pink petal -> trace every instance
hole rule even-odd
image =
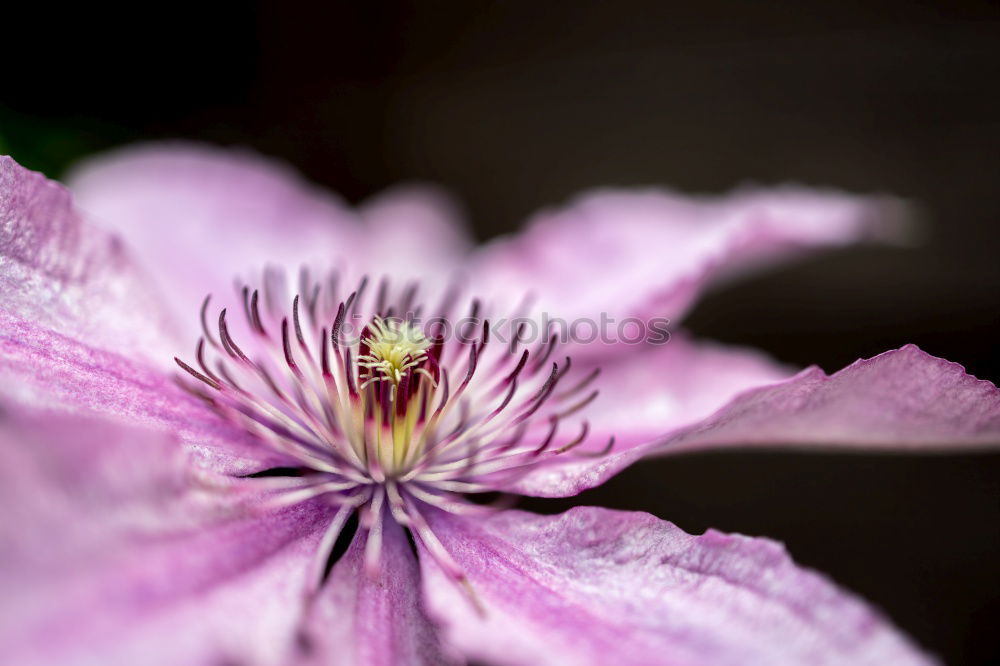
[[[365,571],[363,562],[365,539],[361,530],[345,554],[332,569],[330,576],[311,608],[304,629],[304,642],[316,663],[333,666],[359,666],[434,665],[452,662],[441,651],[434,629],[421,608],[419,569],[401,528],[392,519],[385,522],[381,555],[381,574],[377,580],[371,579]]]
[[[58,329],[64,333],[106,348],[127,349],[150,355],[169,347],[172,340],[170,325],[156,298],[116,237],[89,226],[82,220],[67,190],[38,173],[24,169],[8,157],[0,155],[0,308],[7,316]]]
[[[172,433],[206,466],[219,473],[246,474],[270,467],[287,465],[291,460],[277,455],[268,447],[264,447],[244,430],[221,418],[204,402],[180,388],[171,374],[163,372],[160,368],[85,344],[28,321],[21,320],[0,310],[0,396],[13,403],[47,408],[51,410],[103,414],[124,422]]]
[[[429,185],[397,186],[380,194],[365,202],[359,211],[364,221],[364,249],[367,254],[364,269],[375,275],[391,275],[406,279],[420,279],[421,287],[438,286],[447,280],[471,251],[472,240],[459,207],[445,191]]]
[[[585,373],[592,367],[600,368],[601,373],[593,385],[602,393],[583,413],[595,433],[617,434],[616,446],[619,451],[642,443],[669,430],[697,421],[710,415],[740,392],[750,388],[773,383],[794,376],[796,368],[779,363],[760,351],[702,340],[696,341],[682,333],[676,333],[663,345],[619,346],[612,355],[582,360],[580,372]]]
[[[766,665],[797,664],[928,664],[933,662],[870,606],[818,574],[795,565],[778,542],[710,531],[700,536],[689,535],[672,524],[646,514],[580,507],[558,516],[542,516],[509,510],[479,521],[436,513],[432,527],[467,575],[484,612],[478,613],[463,594],[428,557],[421,557],[426,602],[431,616],[441,622],[443,637],[469,657],[499,666],[533,664],[578,666],[612,664]]]
[[[390,190],[356,211],[332,195],[310,185],[289,167],[244,150],[179,143],[134,146],[90,160],[78,169],[70,183],[82,206],[101,222],[120,233],[159,280],[178,316],[184,316],[194,334],[199,304],[208,292],[223,300],[231,297],[234,278],[251,279],[265,266],[279,266],[295,276],[301,266],[310,266],[317,277],[335,269],[355,280],[364,272],[393,274],[401,281],[429,273],[447,275],[470,245],[454,205],[440,190],[415,186]]]
[[[759,351],[692,339],[676,332],[665,345],[621,345],[607,349],[603,355],[572,359],[580,375],[585,376],[594,368],[600,368],[600,374],[587,390],[598,389],[601,393],[579,415],[591,425],[588,443],[575,451],[550,456],[550,464],[537,468],[517,480],[508,490],[529,495],[554,496],[572,495],[600,483],[638,458],[651,442],[661,440],[665,434],[708,417],[742,391],[786,379],[794,374],[794,369],[776,362]],[[614,447],[609,455],[596,458],[578,458],[576,452],[600,450],[613,435]]]
[[[962,366],[925,353],[912,344],[866,360],[860,360],[831,376],[814,366],[785,381],[756,387],[738,394],[710,416],[684,426],[665,429],[660,437],[649,437],[637,444],[652,428],[634,434],[628,427],[620,431],[633,447],[600,459],[544,468],[522,480],[516,488],[524,493],[551,496],[571,495],[599,484],[642,456],[734,447],[792,447],[813,450],[821,448],[834,449],[938,452],[997,447],[1000,442],[1000,388],[967,374]],[[621,424],[628,424],[628,412],[622,412]]]
[[[769,190],[740,190],[719,198],[694,198],[663,190],[604,190],[585,195],[561,209],[538,214],[523,233],[495,241],[483,250],[477,274],[485,290],[506,293],[536,292],[539,311],[565,318],[597,317],[603,311],[619,321],[628,316],[680,318],[708,285],[754,268],[792,258],[809,250],[839,246],[863,240],[898,237],[902,230],[902,203],[893,199],[855,196],[836,192],[787,187]]]
[[[104,225],[118,232],[152,272],[165,292],[176,316],[196,327],[199,304],[207,293],[229,297],[235,277],[248,279],[269,264],[296,271],[304,264],[327,268],[352,255],[359,241],[358,219],[341,201],[306,184],[292,169],[247,151],[178,143],[133,146],[94,158],[79,167],[69,182],[82,208]]]
[[[307,504],[263,517],[246,518],[232,499],[194,481],[177,445],[163,434],[73,416],[8,416],[0,433],[0,501],[5,515],[0,524],[0,646],[7,664],[115,664],[274,663],[293,647],[308,566],[331,509]]]
[[[737,397],[724,409],[703,422],[674,435],[659,451],[670,452],[726,446],[773,445],[832,448],[941,451],[993,447],[1000,443],[1000,390],[993,383],[969,375],[961,365],[927,354],[913,344],[857,362],[830,376],[814,366],[785,382],[753,390]]]

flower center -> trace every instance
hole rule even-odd
[[[370,336],[363,341],[362,351],[366,348],[368,353],[362,353],[358,358],[358,366],[368,371],[361,374],[365,382],[362,389],[372,382],[389,381],[397,388],[402,379],[413,371],[425,370],[419,367],[427,358],[427,351],[431,343],[417,327],[410,323],[376,316],[369,326]]]
[[[569,357],[556,361],[557,337],[546,332],[537,341],[523,338],[524,325],[492,332],[488,321],[480,318],[478,300],[461,320],[473,323],[477,336],[453,335],[448,322],[457,317],[457,296],[452,292],[430,316],[435,326],[422,326],[413,285],[392,298],[387,280],[382,282],[376,299],[365,299],[367,279],[345,297],[337,293],[335,277],[314,284],[303,273],[299,295],[286,300],[283,274],[265,272],[263,294],[244,286],[240,291],[244,317],[231,323],[243,329],[234,335],[225,309],[220,312],[215,332],[207,321],[208,297],[202,307],[203,337],[196,346],[196,364],[176,363],[201,383],[187,387],[255,435],[262,446],[289,459],[287,466],[301,470],[300,476],[248,479],[269,493],[266,503],[274,509],[316,499],[339,508],[329,530],[338,531],[349,514],[359,510],[367,533],[366,564],[378,568],[382,519],[388,516],[410,529],[427,551],[458,579],[460,575],[422,517],[429,508],[471,514],[485,509],[466,500],[466,494],[501,491],[537,467],[565,462],[566,454],[588,456],[607,454],[614,440],[592,449],[588,444],[589,425],[579,417],[599,393],[591,386],[599,371],[572,372]],[[353,322],[364,322],[359,335],[353,333]],[[290,312],[280,304],[291,302]]]

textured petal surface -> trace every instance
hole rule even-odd
[[[385,525],[382,547],[381,574],[374,581],[364,570],[364,549],[366,540],[361,530],[345,554],[334,567],[323,589],[311,607],[305,627],[304,661],[329,666],[414,666],[453,663],[441,653],[434,629],[424,614],[421,606],[419,569],[401,528],[391,519]]]
[[[186,445],[204,466],[221,473],[243,474],[288,464],[289,460],[260,445],[251,435],[218,416],[206,403],[181,389],[172,376],[155,366],[92,347],[48,329],[9,315],[0,310],[0,397],[21,405],[42,406],[52,410],[103,414],[119,420],[174,434]]]
[[[134,350],[152,355],[169,346],[171,329],[155,295],[145,284],[145,278],[125,253],[118,238],[87,225],[74,207],[70,195],[63,187],[39,174],[22,168],[9,157],[0,156],[0,307],[7,315],[50,327],[100,346]]]
[[[676,436],[663,451],[747,444],[767,445],[778,444],[843,448],[903,450],[950,450],[997,446],[1000,442],[1000,391],[993,383],[968,375],[961,365],[928,355],[913,344],[866,360],[860,360],[831,376],[813,366],[787,382],[742,394],[718,414]]]
[[[223,298],[231,296],[234,277],[253,279],[265,265],[283,268],[294,276],[301,266],[311,267],[318,276],[336,268],[346,279],[358,279],[362,273],[387,274],[403,279],[440,276],[443,281],[466,252],[470,242],[454,205],[442,191],[420,186],[400,187],[380,195],[356,211],[332,195],[309,185],[294,170],[245,150],[179,143],[134,146],[85,162],[69,181],[83,208],[121,234],[169,291],[174,310],[195,328],[198,307],[207,292]]]
[[[689,535],[672,524],[649,515],[580,507],[555,517],[508,511],[477,521],[438,514],[433,529],[466,573],[485,611],[477,614],[461,591],[453,585],[429,558],[421,557],[426,598],[431,616],[441,621],[443,636],[473,659],[496,665],[677,664],[692,666],[810,664],[922,664],[933,663],[873,609],[818,574],[798,567],[777,542],[710,531],[700,536]]]
[[[711,416],[600,459],[544,468],[519,482],[518,489],[528,494],[555,496],[571,495],[597,485],[642,456],[734,447],[795,447],[804,449],[869,450],[942,452],[1000,446],[1000,389],[991,383],[971,376],[959,365],[930,355],[911,345],[865,360],[860,360],[831,376],[814,366],[785,381],[743,391]],[[633,435],[624,428],[626,440]]]
[[[0,495],[4,518],[0,523],[0,646],[6,663],[84,665],[281,663],[291,647],[300,615],[305,573],[330,508],[309,504],[261,517],[248,517],[234,502],[203,484],[194,483],[177,444],[162,434],[101,421],[48,414],[36,417],[8,416],[0,426]]]
[[[722,198],[692,198],[661,190],[600,191],[582,196],[563,209],[538,214],[523,233],[493,242],[483,250],[477,273],[486,291],[500,293],[536,292],[539,310],[564,318],[597,317],[602,311],[619,320],[630,316],[679,318],[709,284],[755,267],[797,256],[810,249],[838,246],[866,239],[898,237],[902,231],[902,204],[895,200],[795,188],[738,191]]]

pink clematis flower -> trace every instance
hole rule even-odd
[[[741,192],[702,201],[659,191],[594,193],[532,221],[522,235],[473,248],[444,195],[425,189],[394,190],[355,210],[305,185],[287,170],[245,152],[179,145],[131,148],[87,164],[70,180],[73,193],[0,157],[0,648],[7,664],[428,664],[472,661],[494,664],[923,664],[935,662],[877,611],[817,573],[798,567],[775,541],[710,531],[697,537],[651,515],[584,507],[548,517],[470,501],[479,492],[567,497],[599,483],[643,456],[730,446],[807,446],[895,449],[995,446],[1000,439],[1000,392],[957,366],[908,345],[827,375],[815,367],[797,372],[754,351],[698,341],[673,329],[667,344],[563,341],[548,328],[526,331],[545,312],[572,321],[678,319],[705,288],[747,270],[808,251],[896,234],[893,201],[797,189]],[[473,313],[466,334],[441,327]]]

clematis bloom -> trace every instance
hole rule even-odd
[[[663,192],[598,192],[533,220],[522,234],[474,249],[442,193],[424,189],[393,190],[356,210],[301,183],[293,173],[247,153],[174,144],[130,149],[85,164],[70,181],[76,203],[63,187],[0,157],[0,500],[0,649],[12,664],[435,664],[471,660],[493,664],[922,664],[935,662],[872,607],[815,572],[801,568],[773,541],[710,531],[697,537],[648,514],[580,507],[554,517],[470,501],[479,492],[567,497],[595,485],[644,456],[729,446],[808,446],[897,449],[994,446],[1000,438],[1000,396],[995,386],[908,345],[828,375],[815,367],[798,372],[751,350],[698,341],[673,329],[667,344],[562,341],[545,329],[529,340],[520,325],[503,329],[498,319],[532,322],[548,311],[573,320],[680,318],[705,288],[754,268],[810,250],[898,234],[895,202],[799,189],[747,191],[704,201]],[[439,325],[467,314],[469,333],[445,335]]]

